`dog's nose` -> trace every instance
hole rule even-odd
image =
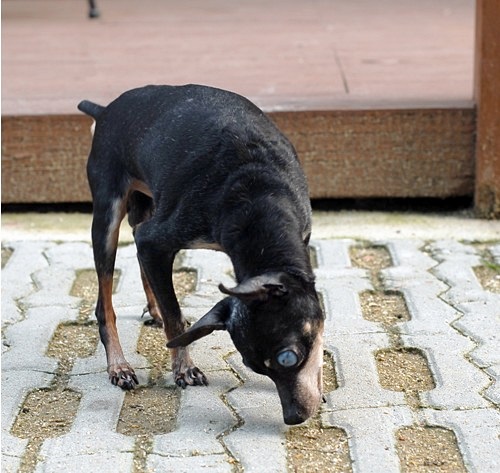
[[[297,412],[296,412],[288,414],[284,414],[284,420],[285,424],[290,425],[295,425],[303,423],[308,417]]]
[[[302,423],[308,419],[312,414],[307,408],[302,408],[296,404],[292,404],[286,407],[282,406],[283,408],[283,416],[285,424],[290,425],[296,425]]]

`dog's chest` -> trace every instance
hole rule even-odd
[[[224,251],[224,249],[218,244],[219,243],[206,241],[202,239],[196,239],[188,244],[186,249],[205,249],[219,251]]]

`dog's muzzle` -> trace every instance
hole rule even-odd
[[[276,385],[282,406],[284,422],[288,425],[294,425],[302,423],[314,415],[318,409],[323,399],[322,390],[322,370],[320,366],[312,380],[308,372],[308,379],[304,379],[304,373],[300,372],[295,380],[275,380]]]
[[[295,425],[303,422],[314,415],[318,409],[323,399],[322,389],[323,385],[322,371],[323,359],[323,348],[322,337],[319,336],[312,351],[305,365],[291,378],[283,377],[273,379],[276,385],[282,406],[284,421],[287,425]]]

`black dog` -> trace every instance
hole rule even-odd
[[[77,107],[97,121],[87,169],[93,200],[92,239],[99,289],[96,311],[102,342],[106,349],[109,375],[112,383],[126,389],[132,389],[138,382],[133,370],[125,359],[118,338],[112,301],[112,284],[120,221],[128,214],[134,233],[150,313],[164,327],[172,355],[173,374],[179,386],[208,384],[205,376],[192,362],[186,345],[216,330],[227,330],[246,365],[258,373],[269,376],[277,385],[286,424],[302,423],[315,412],[322,398],[322,348],[323,316],[316,291],[307,248],[311,229],[311,212],[306,181],[292,145],[260,109],[244,98],[233,93],[204,86],[149,86],[126,92],[106,107],[83,100]],[[186,248],[206,248],[222,250],[232,258],[237,284],[234,288],[218,287],[226,296],[187,331],[172,284],[172,265],[177,251]]]

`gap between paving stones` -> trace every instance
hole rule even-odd
[[[414,425],[400,428],[396,431],[396,448],[403,471],[439,465],[443,471],[465,471],[454,432],[445,429],[428,426],[420,420],[417,413],[421,406],[419,392],[429,391],[435,388],[434,380],[429,368],[426,355],[418,348],[405,346],[400,330],[400,323],[411,319],[401,292],[389,293],[385,289],[381,271],[392,266],[394,262],[385,246],[351,246],[351,257],[354,265],[368,270],[375,294],[379,295],[388,312],[399,311],[401,316],[384,314],[384,308],[378,308],[384,317],[369,315],[376,307],[362,304],[363,317],[378,322],[390,335],[390,346],[374,353],[381,386],[385,389],[404,392],[406,402],[414,414]],[[388,304],[388,297],[397,295],[393,304]],[[445,458],[442,454],[443,450],[453,452]],[[408,436],[412,442],[405,442]],[[401,432],[407,432],[405,437]],[[435,458],[442,458],[439,462]]]
[[[485,386],[485,377],[477,364],[470,359],[470,353],[475,350],[476,342],[468,343],[476,337],[457,329],[456,324],[460,324],[466,314],[456,299],[447,297],[454,291],[450,280],[442,270],[443,263],[439,259],[438,264],[429,265],[428,269],[443,285],[443,289],[436,292],[437,298],[448,305],[452,310],[453,317],[446,318],[450,326],[460,337],[449,336],[442,340],[439,345],[425,343],[433,356],[433,366],[441,369],[443,374],[443,367],[458,379],[458,384],[448,374],[445,379],[439,378],[440,388],[427,392],[425,396],[429,407],[421,411],[422,420],[432,426],[445,427],[453,431],[459,443],[463,459],[469,469],[477,469],[479,464],[487,471],[496,471],[496,461],[491,453],[492,442],[498,442],[498,431],[500,427],[498,410],[491,410],[488,403],[484,403],[481,386]],[[484,425],[486,444],[478,444],[468,425],[474,425],[476,416],[490,418]],[[470,274],[470,266],[462,261],[455,261],[456,264],[448,266],[451,277],[461,279],[464,275],[464,267]],[[432,243],[441,247],[447,255],[457,255],[457,242],[445,241]],[[448,344],[451,353],[455,356],[456,364],[448,366],[439,350]],[[464,423],[449,421],[459,412],[469,415],[469,420]],[[404,334],[405,342],[419,346],[418,335]],[[467,288],[463,286],[457,292],[462,295],[467,294]],[[447,399],[443,396],[445,387],[449,385]],[[469,253],[472,248],[462,245],[462,249],[467,248]],[[477,388],[476,394],[471,389],[471,385]],[[492,431],[490,426],[496,422],[496,427]],[[469,282],[476,280],[472,278],[464,278]],[[426,338],[432,340],[432,334]],[[468,437],[468,444],[463,440]],[[457,351],[456,343],[460,341]],[[456,340],[450,344],[451,339]],[[490,354],[495,351],[490,349]]]
[[[499,409],[500,398],[491,398],[487,393],[499,381],[487,371],[493,362],[500,363],[500,302],[500,296],[495,295],[495,290],[490,291],[487,287],[490,279],[494,278],[500,281],[500,266],[493,261],[493,256],[488,249],[488,245],[468,245],[458,242],[435,242],[427,246],[426,250],[438,263],[432,271],[447,285],[447,289],[439,295],[440,299],[449,304],[460,314],[450,325],[461,335],[471,341],[473,345],[464,357],[490,380],[479,393],[488,403],[491,407]],[[480,317],[480,321],[489,332],[490,337],[477,335],[477,331],[469,330],[469,321],[475,314],[483,312],[486,316]],[[493,360],[479,360],[475,354],[485,343],[489,337],[488,345],[492,345]],[[460,271],[453,271],[450,267],[449,262],[460,263]],[[487,268],[487,273],[481,273],[482,279],[478,273],[478,268]],[[492,289],[497,289],[497,281],[494,281]],[[492,311],[489,306],[497,308]]]
[[[385,386],[386,388],[404,391],[409,406],[414,410],[420,408],[420,402],[418,398],[418,393],[422,388],[429,389],[433,388],[433,382],[429,372],[427,363],[422,363],[426,356],[418,349],[404,346],[396,323],[408,318],[408,316],[401,317],[367,317],[368,313],[379,303],[374,303],[372,299],[370,304],[364,304],[363,317],[378,322],[390,333],[390,344],[393,348],[386,348],[375,353],[376,358],[382,354],[398,355],[401,359],[395,366],[413,365],[412,370],[416,369],[415,363],[408,363],[412,356],[420,362],[420,370],[427,378],[427,386],[411,386],[407,381],[401,386]],[[351,257],[355,265],[362,267],[370,272],[370,278],[375,292],[358,294],[362,297],[368,294],[373,297],[374,293],[379,295],[379,302],[385,298],[396,295],[401,297],[401,293],[397,292],[384,291],[382,279],[380,271],[392,264],[389,255],[382,244],[369,247],[365,245],[362,247],[350,246]],[[420,455],[425,458],[422,453],[428,450],[428,446],[421,446]],[[379,365],[379,374],[382,379],[381,369]],[[390,372],[390,366],[383,371]],[[399,311],[403,310],[400,303]],[[398,452],[401,447],[398,443]]]

